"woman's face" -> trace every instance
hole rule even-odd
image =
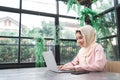
[[[80,47],[84,47],[84,40],[82,35],[78,32],[76,34],[76,38],[77,42]]]

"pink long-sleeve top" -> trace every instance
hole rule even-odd
[[[97,43],[95,43],[95,45],[91,48],[90,53],[90,55],[88,56],[81,56],[84,55],[80,52],[82,52],[80,48],[78,55],[73,59],[74,60],[64,65],[73,66],[74,66],[75,70],[78,71],[82,69],[82,70],[95,71],[103,71],[104,67],[106,63],[107,62],[106,57],[104,53],[104,51],[101,45]]]

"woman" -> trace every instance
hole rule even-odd
[[[104,53],[103,47],[100,44],[96,43],[96,35],[95,31],[93,27],[89,25],[86,25],[86,26],[79,28],[81,29],[76,31],[76,36],[77,42],[78,44],[81,48],[78,53],[76,57],[73,59],[74,60],[64,65],[61,65],[57,67],[61,70],[68,70],[83,71],[101,71],[103,70],[106,63],[106,57]]]

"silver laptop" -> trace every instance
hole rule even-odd
[[[57,64],[55,60],[55,58],[52,52],[53,51],[45,51],[47,52],[43,52],[43,56],[48,70],[56,72],[74,72],[70,70],[68,70],[62,71],[57,68]]]

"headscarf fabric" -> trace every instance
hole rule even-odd
[[[95,30],[92,26],[88,25],[84,25],[86,26],[80,28],[80,30],[84,40],[84,44],[86,48],[90,46],[91,44],[95,43],[96,39],[96,34]]]
[[[90,55],[91,54],[91,50],[93,50],[92,46],[93,47],[95,45],[96,41],[96,34],[95,30],[92,26],[88,25],[86,25],[80,28],[81,34],[83,36],[84,42],[83,44],[86,46],[82,47],[81,48],[81,49],[79,53],[83,54],[82,55],[82,56],[86,56],[86,57]]]

